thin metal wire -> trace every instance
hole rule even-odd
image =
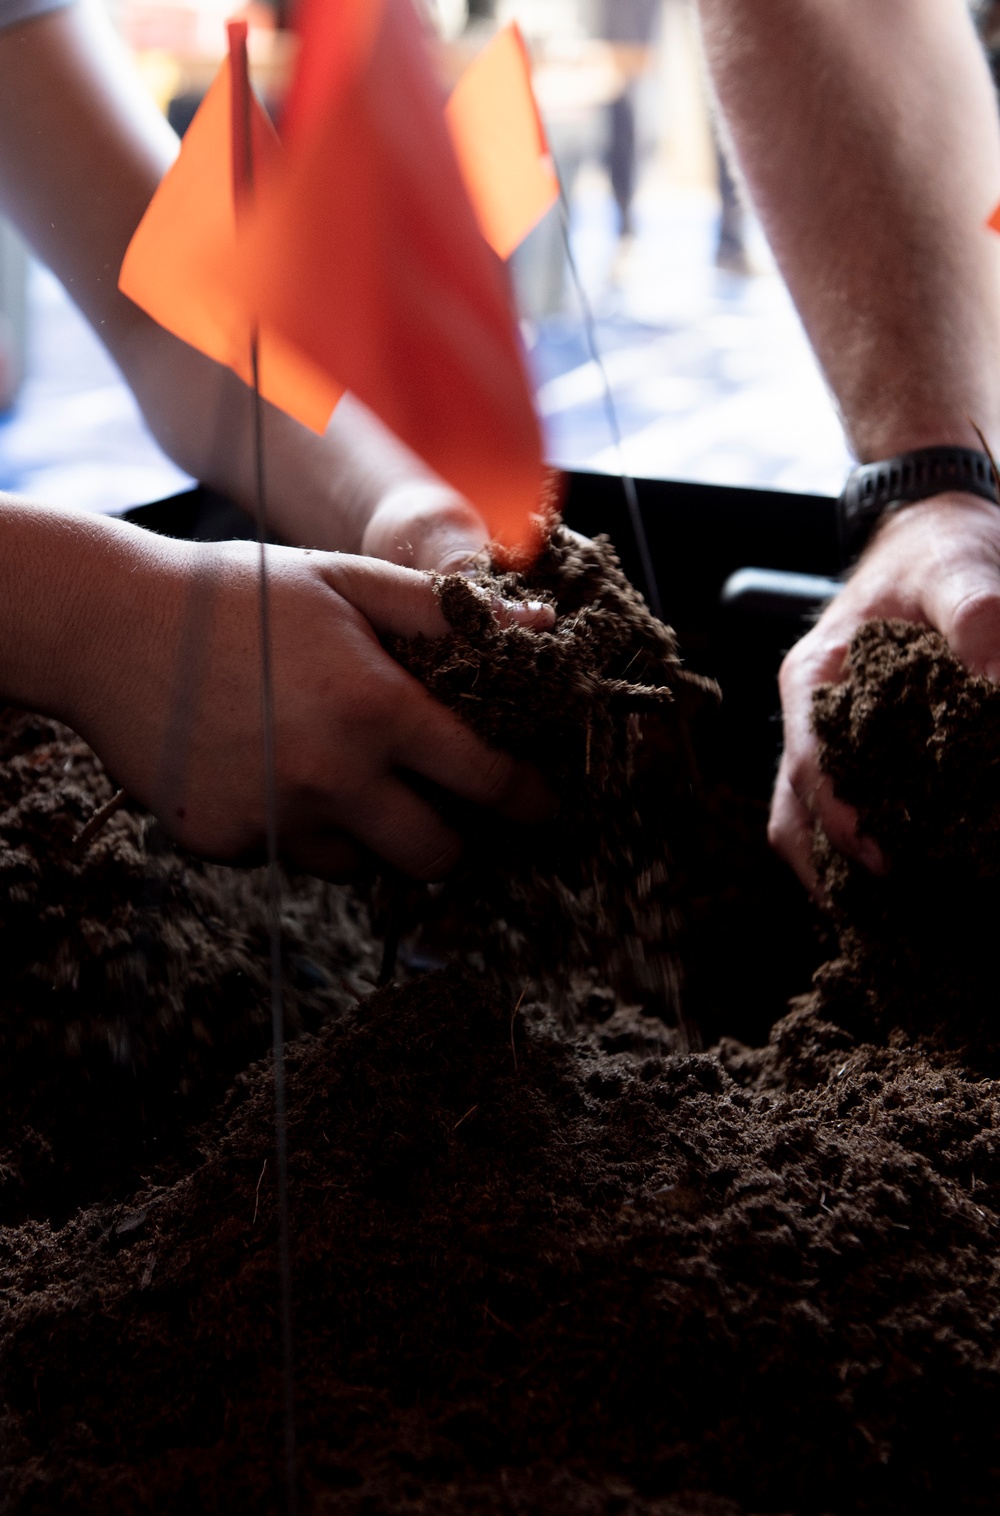
[[[259,557],[259,608],[267,876],[267,915],[269,932],[276,1173],[279,1231],[279,1257],[284,1405],[284,1431],[286,1478],[286,1503],[288,1516],[296,1516],[298,1502],[292,1304],[292,1286],[288,1170],[287,1111],[282,948],[274,729],[274,706],[269,577],[267,562],[263,420],[259,378],[259,347],[256,329],[251,340],[254,418],[255,496]]]
[[[267,559],[266,487],[262,400],[260,390],[259,333],[255,325],[251,333],[250,354],[252,378],[255,505],[259,559],[259,614],[267,885],[267,914],[269,938],[276,1175],[277,1198],[286,1501],[287,1516],[297,1516],[298,1502],[289,1191],[283,975],[275,749],[274,694],[269,575]],[[242,197],[252,198],[254,186],[252,98],[246,47],[246,26],[237,24],[230,29],[230,81],[233,103],[233,147],[234,193],[238,212]]]
[[[656,618],[662,619],[662,601],[634,479],[627,470],[623,440],[610,382],[597,339],[595,317],[583,284],[572,246],[569,203],[561,177],[557,172],[559,187],[559,211],[565,254],[579,304],[591,358],[597,367],[602,381],[604,406],[609,429],[618,458],[620,476],[634,538],[639,557],[649,609]]]

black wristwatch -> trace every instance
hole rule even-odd
[[[837,523],[842,567],[847,568],[857,559],[883,516],[903,506],[952,490],[973,494],[1000,506],[1000,493],[990,459],[984,452],[957,446],[936,446],[909,452],[881,462],[859,466],[850,474],[837,504]]]

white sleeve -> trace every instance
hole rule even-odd
[[[72,0],[0,0],[0,31],[21,22],[50,12],[62,8],[72,2]]]

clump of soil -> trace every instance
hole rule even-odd
[[[452,632],[442,640],[391,641],[392,653],[485,739],[538,766],[559,798],[559,811],[548,826],[519,829],[483,814],[464,818],[470,837],[463,862],[430,902],[425,898],[412,901],[428,941],[439,939],[445,921],[451,946],[462,939],[510,988],[534,979],[566,1005],[573,973],[595,971],[614,988],[680,1019],[678,935],[681,869],[674,869],[672,842],[689,827],[697,774],[689,727],[699,708],[719,697],[713,682],[684,669],[672,631],[654,618],[625,576],[607,538],[585,541],[556,525],[534,565],[524,574],[484,572],[474,580],[457,575],[439,581],[438,593]],[[558,616],[551,633],[498,624],[490,605],[496,597],[551,602]]]
[[[823,763],[841,797],[859,808],[860,829],[878,842],[891,864],[887,877],[878,878],[819,843],[820,870],[840,936],[840,956],[819,976],[824,1012],[843,1025],[884,1036],[895,1028],[965,1052],[979,1067],[1000,1070],[1000,1020],[997,1009],[996,923],[1000,917],[1000,687],[968,672],[936,632],[900,622],[874,621],[861,630],[850,647],[845,682],[818,691],[814,716]]]

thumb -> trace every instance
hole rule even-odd
[[[1000,572],[990,563],[975,563],[957,570],[940,580],[929,595],[926,610],[931,623],[940,631],[957,657],[973,672],[1000,682]]]
[[[325,554],[321,572],[326,583],[359,611],[377,633],[411,638],[421,635],[430,638],[440,637],[450,630],[434,589],[431,575],[376,559],[353,555]],[[555,616],[552,606],[538,601],[518,602],[502,599],[479,590],[500,626],[517,625],[546,631],[554,624]]]
[[[444,635],[449,629],[429,574],[373,558],[343,554],[324,554],[321,563],[321,574],[327,585],[351,604],[369,623],[377,633],[413,638],[420,635],[433,639]]]

